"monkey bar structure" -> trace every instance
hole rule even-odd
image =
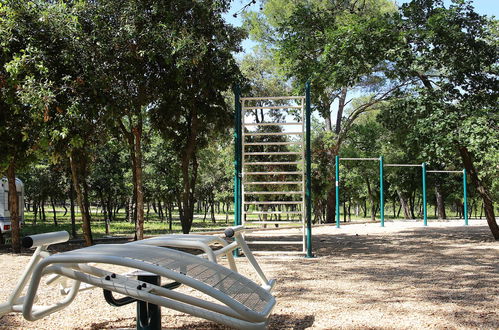
[[[312,257],[311,228],[311,190],[310,111],[310,84],[306,83],[305,96],[247,97],[242,97],[238,88],[235,88],[235,131],[234,224],[256,229],[269,225],[300,225],[302,238],[298,240],[251,240],[247,244],[276,245],[302,245],[302,252],[308,257]],[[276,115],[271,120],[264,120],[264,113],[267,118],[271,117],[269,111]],[[256,120],[251,120],[251,114],[255,114]],[[284,247],[283,253],[291,252]],[[262,118],[258,119],[259,112]]]
[[[379,161],[380,198],[380,223],[383,228],[384,226],[384,190],[383,186],[384,180],[384,167],[420,167],[422,170],[422,195],[423,217],[423,222],[424,226],[428,226],[427,209],[427,173],[446,173],[463,174],[463,214],[465,225],[468,225],[467,202],[467,189],[466,170],[459,171],[455,170],[427,170],[427,164],[424,162],[420,164],[392,164],[384,163],[384,159],[383,155],[378,158],[352,158],[336,156],[335,159],[335,178],[336,200],[336,227],[340,228],[340,200],[339,169],[340,161]]]

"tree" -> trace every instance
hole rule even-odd
[[[183,31],[172,54],[172,59],[176,64],[177,78],[169,80],[174,85],[164,89],[157,105],[151,107],[152,123],[165,140],[171,141],[181,166],[182,184],[181,202],[179,208],[183,233],[188,233],[192,225],[195,199],[196,181],[198,173],[198,151],[205,146],[211,138],[224,132],[231,125],[232,109],[226,100],[224,92],[228,91],[232,85],[240,80],[240,74],[232,53],[239,51],[243,32],[225,23],[221,15],[228,10],[229,1],[187,1],[189,7],[175,11]]]
[[[438,154],[450,164],[456,155],[460,158],[484,204],[486,217],[493,236],[499,240],[499,227],[495,220],[493,200],[486,183],[488,179],[480,174],[480,169],[487,169],[484,174],[493,173],[497,167],[497,161],[488,162],[490,154],[497,155],[498,132],[497,100],[499,95],[499,86],[497,60],[498,48],[498,35],[491,32],[492,22],[488,19],[475,13],[470,1],[456,1],[446,9],[442,1],[426,0],[415,0],[402,6],[400,25],[405,45],[400,47],[402,55],[396,61],[396,72],[399,77],[413,77],[418,79],[408,91],[399,95],[399,100],[393,103],[391,109],[383,114],[383,118],[389,128],[396,129],[403,113],[413,134],[426,143],[422,146],[425,155]]]
[[[5,173],[9,182],[9,207],[11,211],[12,245],[14,252],[20,252],[20,232],[17,194],[15,180],[17,171],[31,162],[35,156],[35,149],[38,143],[39,137],[38,131],[43,118],[44,114],[34,111],[29,107],[27,102],[19,97],[19,91],[27,84],[36,84],[35,78],[45,77],[45,68],[31,59],[39,57],[40,51],[33,45],[32,36],[37,33],[37,27],[32,25],[32,19],[36,14],[36,7],[30,3],[26,4],[11,2],[0,5],[0,147],[3,155],[0,164],[0,173]],[[29,81],[24,81],[22,77],[27,77]]]

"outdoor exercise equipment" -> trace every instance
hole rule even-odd
[[[92,288],[103,288],[107,300],[117,306],[137,301],[138,305],[137,326],[139,330],[154,327],[160,328],[160,314],[158,306],[169,308],[233,327],[244,329],[264,329],[269,315],[275,304],[275,299],[270,291],[276,281],[267,279],[253,256],[244,239],[242,226],[226,229],[226,236],[235,238],[234,242],[228,244],[217,239],[197,239],[186,234],[184,238],[169,236],[160,237],[124,244],[102,244],[52,255],[47,249],[48,245],[68,241],[69,235],[66,231],[29,236],[23,240],[23,246],[37,247],[25,271],[7,302],[0,306],[0,316],[10,312],[22,313],[27,320],[34,321],[65,308],[73,301],[79,291]],[[40,300],[38,289],[43,276],[48,276],[47,284],[68,279],[73,280],[69,287],[64,287],[61,291],[66,297],[59,302],[50,306],[35,305],[35,299]],[[222,256],[232,257],[232,251],[237,248],[242,249],[260,278],[262,286],[238,273],[234,261],[229,261],[230,269],[217,264],[217,259]],[[171,290],[180,285],[186,285],[212,298],[209,301]],[[164,247],[170,245],[199,249],[206,252],[206,258]],[[132,274],[139,278],[116,274],[109,268],[116,265],[136,269]],[[115,300],[111,293],[119,293],[127,297]],[[160,277],[173,282],[161,287]],[[214,250],[209,246],[213,243],[221,244],[222,248]],[[21,295],[29,281],[29,285],[25,297]]]
[[[311,228],[311,165],[310,132],[311,121],[310,116],[310,83],[307,83],[305,96],[249,97],[242,97],[238,88],[235,88],[235,132],[234,219],[235,225],[248,225],[285,224],[302,223],[302,239],[298,241],[289,240],[285,241],[264,241],[252,240],[248,244],[277,244],[281,245],[300,244],[307,257],[312,257]],[[246,121],[248,111],[268,111],[284,111],[285,122],[270,122]],[[293,219],[265,221],[267,215],[286,215],[299,216],[298,220]],[[273,146],[288,146],[293,145],[297,147],[298,151],[268,151],[264,149]],[[300,158],[296,161],[275,161],[273,156],[294,155]],[[271,169],[282,165],[294,165],[298,166],[297,170],[291,171]],[[251,128],[260,128],[265,126],[282,128],[278,131],[251,131]],[[299,121],[290,121],[289,110],[299,111]],[[260,136],[267,138],[266,142],[248,142],[247,138]],[[268,211],[269,206],[285,208],[292,205],[296,208],[291,211],[279,209]],[[271,137],[286,137],[284,141],[270,141]],[[274,196],[265,200],[256,200],[260,196]],[[251,170],[255,166],[263,166],[263,170]],[[259,216],[265,216],[263,221]],[[251,217],[257,215],[258,219]],[[255,161],[255,156],[259,158]]]
[[[340,160],[349,161],[379,161],[380,193],[380,223],[383,228],[384,224],[384,189],[383,185],[384,179],[384,167],[421,167],[422,171],[422,196],[423,218],[423,222],[424,226],[428,226],[427,209],[427,173],[448,173],[463,174],[463,204],[465,225],[468,225],[467,204],[467,189],[466,170],[459,171],[449,170],[427,170],[427,165],[424,161],[422,164],[390,164],[384,163],[384,159],[383,155],[378,158],[342,158],[339,156],[335,156],[335,178],[336,200],[336,225],[338,229],[340,226],[340,195],[339,174]]]

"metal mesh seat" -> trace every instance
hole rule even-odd
[[[229,297],[251,311],[264,315],[270,311],[275,301],[274,297],[267,291],[252,281],[239,274],[234,272],[229,269],[190,254],[166,248],[136,244],[128,244],[120,245],[111,244],[107,245],[98,245],[53,255],[48,258],[53,264],[65,260],[72,260],[72,262],[98,262],[100,256],[112,256],[117,261],[111,263],[123,265],[121,258],[161,267],[172,272],[165,271],[157,274],[184,284],[185,277],[193,279]],[[195,288],[209,294],[204,286],[200,285]],[[107,258],[105,263],[110,263]]]

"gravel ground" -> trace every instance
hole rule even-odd
[[[415,222],[387,222],[385,229],[374,223],[345,225],[338,229],[333,226],[322,226],[314,228],[313,246],[316,257],[309,259],[299,256],[267,255],[257,256],[260,264],[270,278],[276,278],[278,282],[274,290],[278,302],[270,318],[269,329],[320,329],[337,328],[399,329],[422,328],[451,329],[499,329],[499,242],[494,241],[485,222],[474,219],[467,228],[456,221],[433,222],[426,228]],[[35,322],[28,322],[19,314],[9,314],[0,319],[0,329],[90,329],[133,328],[135,324],[135,304],[117,308],[107,305],[99,289],[81,292],[68,308]],[[0,288],[0,301],[6,300],[29,258],[29,254],[19,255],[4,253],[0,259],[0,276],[3,284]],[[210,322],[163,308],[162,313],[163,329],[227,329]],[[274,230],[263,233],[252,233],[251,236],[268,235],[279,237],[298,235],[294,230]],[[239,258],[241,273],[251,274],[245,258]],[[48,295],[47,300],[55,299],[57,290],[45,287],[41,290]],[[190,292],[189,288],[181,287],[182,292]]]

